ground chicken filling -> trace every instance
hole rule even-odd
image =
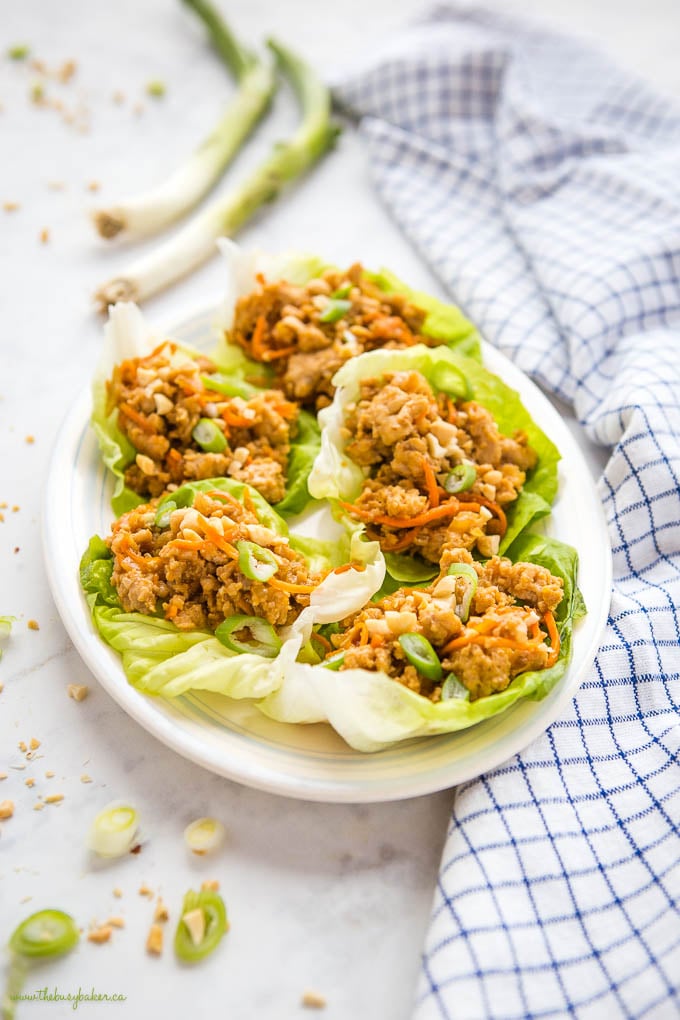
[[[490,412],[474,401],[454,402],[442,392],[436,396],[424,376],[412,370],[362,381],[359,401],[348,406],[346,418],[347,438],[346,453],[369,474],[356,503],[345,508],[367,524],[370,536],[378,539],[385,552],[417,553],[430,562],[439,564],[445,550],[455,548],[476,551],[485,558],[497,553],[506,524],[504,508],[516,500],[530,470],[538,460],[524,433],[518,430],[512,437],[501,434]],[[455,495],[449,490],[464,485]]]
[[[204,378],[217,370],[217,366],[206,357],[190,358],[173,343],[164,343],[147,357],[130,359],[118,364],[107,386],[108,412],[117,409],[119,427],[137,451],[135,459],[125,472],[125,484],[142,496],[155,497],[184,482],[226,476],[253,485],[272,505],[284,498],[290,442],[295,433],[298,408],[278,391],[266,390],[247,400],[237,397],[228,397],[210,387]]]
[[[196,494],[193,506],[167,511],[155,500],[123,515],[112,527],[112,537],[108,540],[114,559],[112,580],[125,611],[154,615],[160,612],[180,629],[215,628],[224,620],[235,615],[260,617],[275,627],[290,624],[309,602],[309,595],[321,578],[309,574],[305,559],[289,546],[288,540],[260,524],[252,509],[220,490]],[[275,573],[264,582],[250,577],[243,558],[254,554],[258,560],[276,564]]]
[[[336,655],[343,651],[340,670],[359,668],[385,673],[413,691],[437,703],[447,696],[446,678],[453,675],[472,700],[504,690],[517,675],[528,670],[541,670],[554,664],[559,653],[559,640],[553,615],[563,596],[563,581],[541,566],[494,556],[485,563],[475,562],[465,549],[455,549],[444,555],[440,577],[426,589],[402,588],[342,622],[343,632],[332,637]],[[423,671],[412,662],[399,639],[409,635],[420,635],[431,645],[434,668]],[[467,573],[448,574],[449,567],[466,563],[478,576],[475,584]]]
[[[259,279],[257,289],[237,300],[230,340],[244,348],[252,359],[271,365],[276,374],[276,381],[288,398],[319,409],[331,402],[334,392],[331,380],[336,371],[351,357],[380,347],[403,348],[418,343],[432,344],[437,342],[419,333],[427,314],[402,294],[384,292],[366,278],[362,266],[356,263],[345,272],[331,268],[302,287],[282,281],[269,282]]]

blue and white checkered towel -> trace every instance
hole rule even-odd
[[[608,629],[590,674],[566,714],[520,756],[457,791],[423,958],[415,1018],[511,1018],[576,1016],[583,1019],[680,1016],[680,771],[678,767],[680,632],[680,109],[581,44],[483,9],[455,6],[439,10],[336,88],[340,101],[359,115],[377,189],[406,233],[483,334],[551,392],[570,402],[591,439],[613,449],[599,485],[614,551],[614,588]]]

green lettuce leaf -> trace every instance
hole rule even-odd
[[[517,392],[474,360],[446,347],[428,348],[421,344],[405,350],[375,350],[347,362],[335,376],[337,391],[333,403],[318,414],[322,428],[321,447],[309,477],[308,486],[313,497],[351,502],[358,497],[365,479],[364,471],[345,454],[346,434],[344,426],[346,406],[359,398],[361,379],[381,375],[387,371],[416,370],[422,373],[436,391],[442,391],[457,399],[473,397],[493,414],[501,432],[511,435],[518,429],[524,430],[538,457],[537,467],[530,473],[519,497],[508,510],[508,528],[499,550],[505,551],[528,526],[548,514],[557,491],[559,451],[525,409]],[[422,580],[432,575],[423,564],[404,554],[391,554],[387,560],[388,570],[397,579],[405,582]]]
[[[405,739],[461,730],[503,712],[521,699],[541,700],[565,674],[571,656],[573,624],[583,612],[583,599],[576,585],[578,558],[573,548],[550,538],[522,535],[513,544],[510,553],[513,560],[526,560],[543,565],[564,581],[564,597],[555,615],[561,641],[560,653],[557,662],[549,669],[527,672],[516,677],[505,691],[480,698],[473,702],[457,699],[434,703],[403,686],[383,673],[359,669],[332,671],[324,667],[295,662],[287,673],[282,685],[266,697],[258,707],[271,718],[288,723],[306,723],[328,721],[352,747],[360,751],[373,752]]]

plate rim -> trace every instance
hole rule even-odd
[[[50,532],[53,510],[65,492],[58,469],[64,440],[80,423],[79,440],[88,435],[91,400],[91,382],[85,385],[62,420],[51,449],[41,517],[42,551],[49,585],[59,616],[76,650],[99,683],[128,716],[159,741],[183,757],[212,772],[252,788],[296,799],[331,803],[375,803],[407,799],[451,788],[497,768],[528,746],[554,723],[577,692],[593,663],[608,620],[613,574],[611,543],[604,510],[582,450],[555,407],[532,378],[497,349],[482,340],[482,352],[485,365],[514,389],[528,387],[547,408],[570,453],[591,482],[601,535],[599,568],[602,578],[600,605],[588,610],[593,633],[577,664],[571,663],[566,674],[544,700],[527,704],[549,708],[547,723],[544,712],[534,714],[503,739],[502,753],[493,754],[494,744],[477,751],[472,757],[414,774],[359,782],[295,776],[268,769],[257,771],[249,761],[231,760],[177,725],[177,721],[156,708],[154,699],[136,690],[125,678],[116,653],[102,641],[95,629],[76,574],[62,578],[49,551],[54,539]],[[220,302],[206,298],[174,316],[171,328],[153,331],[168,336],[188,331],[190,324],[216,316]],[[118,676],[114,679],[102,665],[102,652],[109,653]],[[455,734],[416,738],[417,742],[447,739]],[[563,454],[564,446],[548,428],[547,434]],[[475,762],[481,755],[489,758],[481,770]],[[374,756],[353,752],[368,760]]]

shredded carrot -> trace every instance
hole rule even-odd
[[[269,349],[265,351],[260,360],[267,363],[289,356],[295,352],[297,348],[293,345],[278,349]]]
[[[180,606],[176,603],[168,606],[165,615],[166,619],[172,620],[178,615]]]
[[[351,504],[341,502],[341,506],[352,514],[371,523],[394,528],[410,528],[421,527],[436,520],[450,516],[455,516],[462,508],[462,504],[455,499],[446,502],[411,518],[399,518],[382,515],[373,516],[371,511],[366,511]],[[479,504],[466,501],[465,510],[480,510]]]
[[[501,535],[504,535],[507,529],[507,518],[501,507],[497,504],[481,496],[474,494],[474,503],[469,504],[470,508],[479,509],[478,504],[487,508],[497,517],[501,528]],[[465,503],[469,502],[465,498],[464,494],[461,494],[461,502]]]
[[[260,361],[264,360],[265,349],[263,345],[264,334],[266,329],[266,319],[264,315],[259,315],[251,340],[251,349],[252,357]]]
[[[232,545],[227,542],[225,537],[206,521],[201,521],[200,525],[208,539],[219,549],[224,552],[232,558],[238,558],[238,552]]]
[[[286,582],[275,577],[270,577],[267,583],[277,589],[292,594],[309,594],[314,591],[317,585],[299,584]]]
[[[255,509],[253,501],[248,488],[246,486],[243,493],[243,504],[246,509],[251,513],[255,514]]]
[[[547,611],[542,618],[547,628],[551,643],[551,647],[550,656],[547,665],[550,666],[554,665],[559,655],[560,647],[560,638],[553,615],[551,611]]]
[[[365,564],[360,563],[352,561],[335,568],[332,572],[335,574],[341,574],[353,569],[359,572],[363,572],[366,568]]]
[[[456,424],[457,416],[455,405],[451,398],[447,396],[446,400],[447,408],[447,414],[448,422],[452,424]]]
[[[160,354],[165,347],[169,347],[171,355],[177,350],[177,345],[169,340],[165,340],[152,350],[152,352],[143,359],[140,359],[144,362],[147,362]]]
[[[423,468],[429,503],[431,508],[435,508],[439,506],[440,500],[439,488],[434,471],[427,458],[423,458]]]
[[[127,417],[136,424],[144,431],[148,433],[153,433],[155,430],[154,425],[145,417],[139,412],[128,404],[124,402],[120,404],[120,409],[124,414]]]
[[[224,491],[215,489],[206,491],[205,495],[211,498],[224,501],[236,506],[239,510],[242,509],[242,504],[233,496],[231,494]]]
[[[396,544],[385,550],[391,552],[400,552],[412,545],[420,531],[420,527],[416,527],[406,532]]]
[[[370,640],[370,644],[372,648],[379,647],[384,644],[384,637],[378,633],[372,633]]]
[[[181,464],[182,460],[183,460],[182,456],[177,449],[171,448],[167,454],[167,460],[175,463],[179,462]]]
[[[333,647],[330,641],[327,640],[324,636],[317,632],[312,632],[310,640],[315,641],[321,645],[325,652],[333,652]]]
[[[237,413],[232,406],[229,405],[222,410],[221,416],[228,426],[235,427],[252,427],[253,423],[253,420],[244,418]]]
[[[135,550],[131,548],[129,539],[126,535],[121,544],[124,556],[132,560],[140,565],[146,566],[148,563],[148,559],[152,559],[153,557],[146,558]]]

